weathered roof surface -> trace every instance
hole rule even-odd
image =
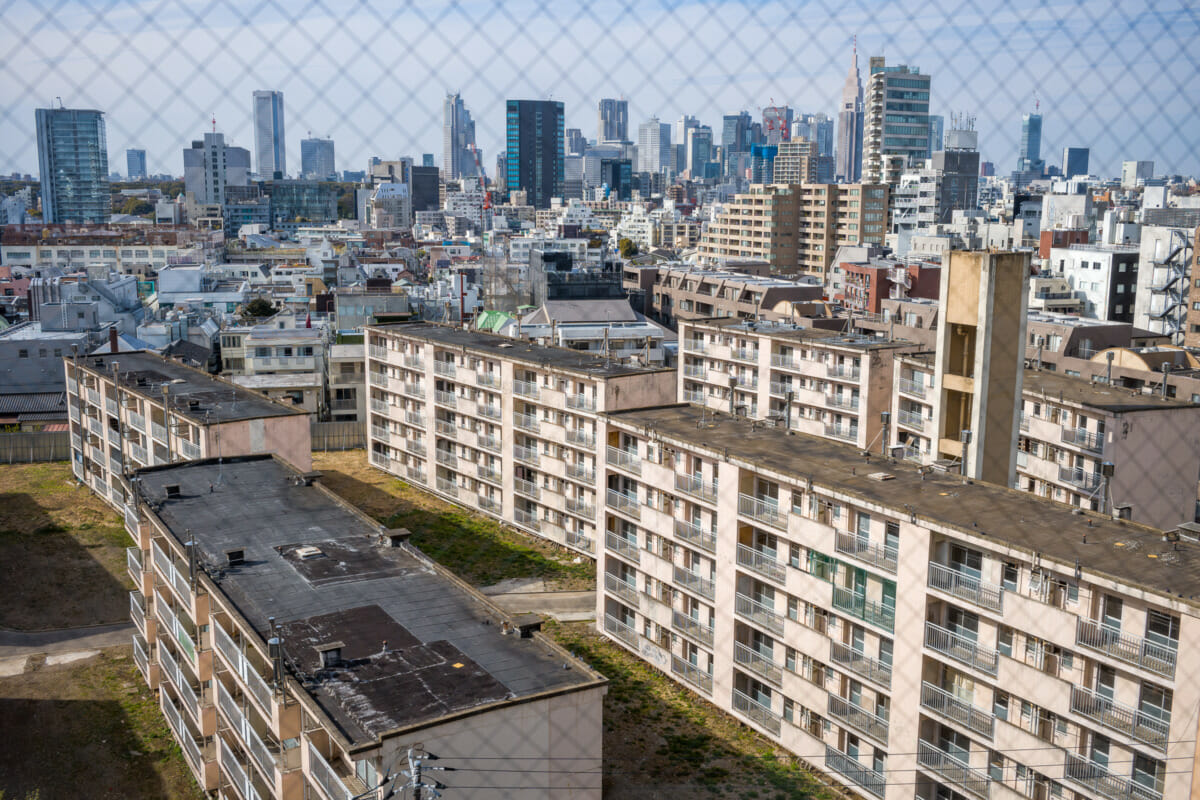
[[[1060,373],[1041,370],[1026,370],[1024,376],[1024,389],[1026,393],[1044,394],[1050,400],[1078,403],[1091,407],[1116,412],[1194,408],[1200,405],[1178,399],[1164,398],[1159,394],[1149,394],[1136,390],[1100,383],[1094,384],[1089,380]]]

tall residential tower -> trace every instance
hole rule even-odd
[[[887,66],[883,57],[871,57],[869,61],[869,78],[866,92],[862,168],[864,181],[875,183],[898,183],[900,174],[909,166],[917,166],[931,155],[929,108],[931,77],[920,73],[918,68],[905,65]]]
[[[536,208],[548,208],[552,197],[561,196],[564,173],[564,105],[557,101],[508,100],[506,106],[507,187],[509,191],[520,190],[527,192],[528,202]]]
[[[35,111],[43,219],[44,223],[105,223],[109,220],[111,205],[109,186],[105,123],[102,111],[64,108],[42,108]]]

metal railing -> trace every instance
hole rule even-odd
[[[516,428],[535,433],[539,431],[539,423],[536,415],[514,412],[513,417],[513,424]]]
[[[672,655],[672,672],[708,694],[712,693],[712,676],[698,667],[676,655]]]
[[[838,695],[830,695],[828,699],[828,712],[829,716],[850,727],[881,742],[886,743],[888,736],[888,720],[881,717],[861,707]]]
[[[426,484],[427,481],[426,474],[420,467],[406,467],[406,475],[409,480],[422,484]]]
[[[499,438],[491,435],[484,434],[477,437],[477,445],[482,449],[497,453],[502,452],[502,443]]]
[[[781,717],[773,712],[770,708],[736,689],[732,689],[732,705],[734,709],[773,734],[778,735],[781,729]]]
[[[183,626],[181,620],[167,604],[159,600],[154,603],[155,613],[167,632],[173,636],[180,647],[194,665],[196,657],[196,646],[192,637]]]
[[[928,576],[928,586],[991,611],[1000,612],[1003,607],[1003,587],[982,580],[966,574],[946,565],[930,561]]]
[[[849,410],[857,410],[859,406],[859,398],[855,396],[840,395],[835,393],[831,393],[824,396],[824,402],[827,407],[844,409]]]
[[[569,462],[566,467],[565,473],[567,478],[576,480],[591,484],[595,479],[595,471],[587,466],[586,464]]]
[[[418,382],[405,382],[403,385],[402,392],[407,396],[424,399],[425,395],[425,389],[423,384]]]
[[[370,425],[370,434],[373,439],[385,442],[390,442],[390,432],[387,428],[374,425]]]
[[[130,616],[135,625],[143,635],[146,633],[146,609],[145,602],[140,592],[136,590],[129,592],[130,602]]]
[[[579,393],[577,394],[568,394],[566,398],[566,406],[568,409],[594,412],[596,408],[595,398],[587,394]]]
[[[926,387],[922,381],[902,378],[899,381],[899,392],[921,398],[926,397]]]
[[[716,547],[716,534],[703,528],[696,524],[676,519],[674,523],[674,531],[676,538],[699,547],[711,553],[715,553]]]
[[[706,599],[713,600],[715,596],[715,584],[713,580],[706,578],[679,565],[674,565],[673,574],[674,581],[678,584],[699,594]]]
[[[892,669],[890,665],[871,657],[840,642],[831,641],[830,658],[832,662],[876,683],[890,688],[891,683]]]
[[[1168,713],[1167,719],[1161,719],[1112,700],[1078,685],[1073,685],[1071,697],[1071,710],[1105,727],[1162,750],[1166,747],[1170,725]]]
[[[227,722],[239,737],[269,783],[274,784],[277,765],[275,757],[259,735],[254,729],[249,719],[242,711],[232,696],[219,680],[213,680],[217,690],[218,706],[225,717]]]
[[[1096,620],[1082,619],[1077,620],[1076,644],[1102,653],[1129,664],[1134,665],[1168,678],[1173,678],[1175,674],[1177,655],[1175,648],[1152,642],[1147,639],[1123,633],[1103,625]]]
[[[922,682],[921,703],[922,707],[990,739],[994,736],[994,716],[957,697],[941,688],[927,682]]]
[[[476,379],[477,385],[487,387],[497,388],[501,385],[499,376],[492,372],[476,372]]]
[[[1091,492],[1099,488],[1103,479],[1100,473],[1093,471],[1087,471],[1081,467],[1059,466],[1058,473],[1059,480],[1069,484],[1083,491]]]
[[[927,647],[960,663],[992,676],[997,676],[999,658],[998,652],[927,620],[925,627],[925,643]]]
[[[786,515],[780,509],[777,500],[744,494],[739,494],[738,512],[742,515],[771,526],[782,529],[786,528]]]
[[[924,739],[919,739],[917,759],[919,765],[973,795],[980,798],[988,798],[990,779],[986,773],[975,769],[956,757]]]
[[[746,567],[761,575],[779,583],[784,583],[786,579],[786,571],[783,563],[777,560],[774,555],[739,543],[737,547],[737,564]]]
[[[587,519],[594,519],[596,510],[594,505],[587,502],[585,500],[567,497],[564,506],[567,513]]]
[[[513,392],[514,394],[533,399],[538,399],[540,395],[538,383],[529,381],[513,380]]]
[[[1067,753],[1064,768],[1065,778],[1109,800],[1161,800],[1163,792],[1153,787],[1149,787],[1110,773],[1106,767],[1095,763],[1073,753]]]
[[[435,358],[434,361],[434,373],[446,377],[452,378],[456,376],[456,363]]]
[[[227,632],[218,624],[214,622],[211,626],[215,647],[235,674],[239,677],[242,684],[258,704],[265,715],[271,715],[271,691],[266,682],[258,673],[251,662],[237,646]]]
[[[477,503],[478,507],[486,511],[497,514],[501,513],[501,504],[497,501],[489,497],[482,495],[477,495]]]
[[[368,345],[368,354],[370,358],[386,361],[388,357],[388,352],[386,347],[377,345]]]
[[[825,755],[825,766],[845,777],[858,786],[874,796],[882,798],[886,790],[886,779],[884,775],[862,764],[854,758],[827,744]]]
[[[827,369],[827,376],[831,378],[836,378],[850,380],[859,380],[861,377],[861,367],[844,364],[839,365],[829,365]]]
[[[168,444],[168,435],[167,428],[163,425],[152,421],[150,425],[152,438],[164,444]]]
[[[452,392],[441,390],[435,390],[435,403],[445,406],[453,408],[457,406],[457,396]]]
[[[895,611],[893,607],[869,600],[864,595],[839,586],[833,586],[833,605],[834,609],[844,612],[864,621],[882,628],[890,632],[894,630]]]
[[[606,549],[615,552],[636,563],[640,563],[640,552],[636,540],[631,540],[620,534],[611,531],[607,531],[605,537],[605,543]]]
[[[422,438],[407,438],[405,441],[405,448],[406,450],[415,454],[425,455],[426,445]]]
[[[735,613],[745,619],[775,635],[782,637],[784,633],[784,617],[766,605],[744,594],[735,593]]]
[[[517,507],[514,511],[514,521],[518,524],[533,530],[540,530],[540,520],[535,512],[530,512]]]
[[[192,686],[190,681],[168,649],[160,646],[158,653],[158,659],[160,667],[160,673],[167,676],[188,708],[190,715],[195,719],[200,719],[199,698],[197,690]]]
[[[685,364],[683,367],[683,373],[685,376],[699,379],[705,379],[707,375],[708,371],[707,367],[702,364],[697,365],[689,364]]]
[[[136,586],[140,584],[143,570],[142,557],[142,552],[139,547],[126,547],[127,561],[127,569]]]
[[[897,572],[898,558],[898,548],[894,546],[884,545],[873,543],[853,533],[838,531],[835,537],[835,550],[893,574]]]
[[[589,553],[594,553],[595,549],[595,543],[591,538],[577,531],[568,529],[565,536],[566,545],[574,547]]]
[[[452,452],[442,449],[435,449],[435,458],[438,463],[451,468],[457,468],[458,464],[457,456]]]
[[[153,565],[162,575],[164,580],[171,586],[181,604],[191,606],[191,588],[188,579],[176,566],[168,554],[159,546],[157,540],[151,543]]]
[[[596,441],[595,434],[581,428],[568,428],[566,434],[566,442],[585,447],[594,447]]]
[[[897,411],[897,420],[898,424],[920,431],[924,431],[927,421],[921,412],[904,409]]]
[[[1089,431],[1084,428],[1062,428],[1061,439],[1063,443],[1075,445],[1087,450],[1098,453],[1102,452],[1104,448],[1103,434]]]
[[[622,512],[635,518],[640,519],[640,511],[638,501],[636,495],[630,495],[614,489],[608,489],[606,496],[606,503],[609,507],[617,509]]]
[[[425,367],[424,357],[421,355],[405,355],[402,360],[403,365],[408,369],[424,371]]]
[[[135,634],[132,637],[132,646],[133,658],[144,679],[149,680],[149,668],[150,664],[144,639],[141,635]]]
[[[459,486],[454,480],[445,478],[438,476],[435,481],[435,486],[438,491],[457,499],[459,492]]]
[[[513,456],[516,460],[535,466],[539,464],[539,454],[536,448],[519,445],[513,445]]]
[[[182,456],[186,460],[195,460],[201,458],[201,448],[196,444],[184,439],[179,439],[179,450]]]
[[[605,631],[614,635],[630,646],[636,648],[638,645],[638,635],[635,629],[609,614],[605,614]]]
[[[238,761],[235,755],[221,737],[216,737],[218,745],[218,759],[220,766],[226,773],[228,779],[243,800],[260,800],[260,796],[254,787],[252,781],[246,771]]]
[[[166,692],[161,692],[160,697],[160,706],[171,730],[179,742],[184,753],[193,771],[200,775],[204,764],[200,750],[185,723],[180,712],[170,700]]]
[[[731,358],[738,360],[757,363],[758,359],[758,348],[731,348]]]
[[[502,415],[501,405],[488,403],[478,403],[476,410],[478,415],[487,418],[497,420],[501,419]]]
[[[638,591],[636,585],[630,583],[624,580],[615,574],[606,572],[604,576],[604,585],[606,591],[614,595],[633,607],[637,608],[639,604]]]
[[[457,435],[457,426],[451,421],[440,419],[435,419],[435,429],[437,433],[447,438],[455,439]]]
[[[857,442],[859,428],[856,426],[843,425],[834,423],[824,425],[824,436],[851,442]]]
[[[426,427],[427,421],[424,415],[420,413],[411,411],[406,411],[404,417],[406,424],[423,430]]]
[[[676,630],[706,646],[711,647],[714,639],[714,628],[695,618],[682,613],[676,610],[672,610],[672,625]]]
[[[782,668],[774,660],[755,649],[735,640],[734,645],[734,661],[777,685],[782,682]]]
[[[369,405],[371,411],[385,415],[389,413],[389,405],[385,400],[377,398],[370,398]]]
[[[689,390],[685,389],[682,394],[684,402],[700,405],[704,404],[705,400],[703,391],[698,390]]]
[[[502,477],[501,472],[491,467],[482,464],[477,466],[476,473],[478,478],[496,484],[502,483]]]
[[[675,474],[675,488],[679,491],[700,499],[708,503],[715,503],[717,499],[717,482],[705,483],[701,478],[691,475]]]
[[[641,475],[641,461],[636,452],[615,447],[610,445],[607,449],[607,463],[611,465],[615,465],[632,474]]]
[[[345,785],[325,758],[316,748],[311,741],[307,741],[308,750],[309,774],[316,782],[321,792],[331,800],[353,800],[354,794]]]
[[[514,491],[525,496],[536,500],[540,498],[540,490],[536,483],[528,480],[514,477]]]

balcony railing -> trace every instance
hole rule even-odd
[[[459,492],[459,486],[454,480],[445,478],[438,476],[435,482],[436,489],[440,492],[457,499]]]
[[[1063,428],[1061,438],[1064,443],[1074,445],[1098,453],[1102,452],[1104,447],[1103,434],[1089,431],[1084,428]]]
[[[567,513],[587,519],[595,519],[595,506],[585,501],[585,500],[568,497],[565,502],[565,509]]]
[[[167,692],[161,692],[160,697],[160,706],[167,721],[176,738],[181,743],[181,747],[194,773],[200,774],[203,768],[203,758],[200,750],[179,711],[169,698]]]
[[[538,384],[534,382],[529,381],[513,380],[513,393],[525,397],[533,399],[538,399],[540,394]]]
[[[386,428],[374,425],[370,425],[371,439],[386,442],[390,442],[390,431]]]
[[[218,623],[213,623],[211,627],[216,648],[235,674],[240,678],[241,683],[258,703],[262,711],[268,716],[271,712],[271,691],[266,682],[258,673],[250,661],[234,642],[228,633]]]
[[[188,707],[189,714],[197,720],[200,716],[198,691],[191,685],[190,679],[171,654],[168,648],[160,646],[157,654],[161,673],[168,677],[170,681],[177,691],[183,703]]]
[[[637,649],[638,643],[638,635],[636,630],[610,614],[605,614],[605,631],[616,636],[628,645]]]
[[[885,687],[890,687],[891,681],[892,669],[890,665],[871,657],[840,642],[831,641],[830,658],[832,662]]]
[[[440,419],[435,419],[435,428],[436,432],[444,437],[454,439],[457,435],[457,426],[451,421]]]
[[[927,647],[960,663],[996,677],[998,669],[999,657],[996,651],[981,645],[970,639],[927,620],[925,628],[925,643]]]
[[[703,405],[705,401],[703,392],[699,390],[689,390],[685,389],[683,392],[683,401],[699,405]]]
[[[782,668],[770,657],[740,642],[734,641],[734,661],[777,685],[782,682]]]
[[[1175,648],[1156,643],[1143,638],[1121,633],[1105,626],[1094,620],[1079,619],[1077,623],[1076,643],[1124,662],[1148,670],[1164,677],[1173,678],[1175,674],[1177,653]]]
[[[914,411],[906,409],[902,409],[897,412],[897,422],[901,425],[919,431],[924,431],[927,421],[920,411]]]
[[[456,373],[456,364],[451,361],[447,361],[435,358],[434,363],[434,372],[438,375],[451,378],[455,377]]]
[[[389,405],[385,400],[377,398],[371,398],[369,402],[370,410],[374,412],[386,415],[389,413]]]
[[[636,495],[629,495],[614,489],[607,489],[607,505],[635,518],[640,518],[640,511]]]
[[[477,385],[482,386],[495,388],[500,386],[500,376],[493,372],[477,372],[476,377]]]
[[[571,444],[578,445],[584,447],[594,447],[596,441],[594,433],[580,428],[569,428],[566,433],[566,441]]]
[[[452,408],[456,407],[457,403],[457,396],[452,392],[440,390],[435,390],[435,403]]]
[[[540,490],[537,484],[529,480],[518,478],[514,478],[514,491],[525,496],[535,500],[540,498]]]
[[[531,512],[517,507],[514,511],[514,519],[517,524],[533,530],[540,530],[541,525],[538,517],[536,511]]]
[[[701,621],[678,611],[672,611],[672,625],[675,629],[706,646],[711,647],[714,639],[714,629]]]
[[[635,585],[624,580],[617,575],[606,572],[604,578],[605,590],[623,601],[634,608],[638,608],[639,602],[638,591]]]
[[[1071,710],[1101,725],[1164,751],[1168,740],[1169,721],[1145,713],[1135,708],[1121,704],[1080,686],[1072,686]]]
[[[351,800],[356,795],[349,790],[323,756],[310,741],[308,747],[309,774],[316,782],[321,792],[330,800]]]
[[[923,398],[926,396],[926,386],[921,380],[905,379],[903,378],[899,380],[899,388],[900,392],[912,396]]]
[[[488,512],[497,514],[501,513],[501,504],[497,501],[489,497],[482,495],[477,495],[477,503],[478,507]]]
[[[142,634],[145,635],[146,629],[146,609],[145,602],[140,592],[136,590],[129,592],[130,600],[130,613],[131,619]]]
[[[777,560],[773,553],[761,550],[739,543],[737,547],[737,563],[752,570],[757,573],[779,583],[784,583],[786,579],[786,571],[783,563]]]
[[[133,658],[144,679],[149,680],[149,658],[147,652],[147,646],[142,636],[138,634],[132,635]]]
[[[499,420],[502,415],[502,411],[500,405],[487,403],[479,403],[476,410],[479,416],[491,419]]]
[[[256,764],[263,772],[264,777],[273,783],[277,764],[274,756],[250,723],[250,719],[242,712],[237,703],[219,680],[214,680],[217,690],[218,706],[229,724],[239,736]]]
[[[491,435],[480,435],[477,439],[477,443],[480,448],[486,450],[496,453],[502,452],[502,443],[499,438]]]
[[[1074,486],[1082,491],[1092,492],[1100,487],[1102,480],[1100,473],[1085,470],[1081,467],[1060,466],[1058,472],[1059,480]]]
[[[677,490],[702,500],[708,503],[715,503],[717,498],[717,483],[705,483],[701,478],[695,476],[680,474],[675,474],[675,486]]]
[[[491,467],[483,465],[478,465],[476,471],[477,477],[481,479],[489,482],[498,484],[502,482],[502,477],[499,471]]]
[[[837,531],[835,539],[835,548],[837,552],[848,555],[893,574],[897,572],[898,556],[898,548],[894,546],[884,545],[873,543],[852,533]]]
[[[715,596],[715,586],[714,581],[686,569],[679,565],[675,565],[673,572],[674,581],[679,585],[699,594],[706,599],[713,600]]]
[[[1131,780],[1112,774],[1103,766],[1090,761],[1073,753],[1067,753],[1064,768],[1064,776],[1068,779],[1090,791],[1110,800],[1161,800],[1162,792],[1155,788],[1142,785]]]
[[[922,682],[921,705],[937,714],[981,735],[991,739],[994,733],[994,719],[993,715],[980,709],[933,684]]]
[[[566,476],[571,479],[587,483],[592,483],[595,479],[595,471],[587,466],[586,464],[569,462],[566,468]]]
[[[410,411],[406,411],[404,416],[406,424],[423,430],[426,426],[426,419],[423,413]]]
[[[260,800],[260,795],[254,787],[253,783],[246,771],[238,761],[234,753],[221,737],[216,737],[218,745],[218,758],[221,768],[226,774],[229,780],[242,800]]]
[[[881,742],[886,743],[888,735],[888,721],[883,718],[852,703],[848,700],[837,695],[830,695],[828,701],[828,710],[829,716],[850,727]]]
[[[151,434],[154,439],[164,444],[168,444],[168,434],[167,429],[164,425],[154,422],[150,422]]]
[[[127,570],[135,585],[140,585],[143,570],[142,561],[142,551],[137,547],[126,547],[127,559]]]
[[[827,744],[825,756],[825,766],[843,776],[870,794],[882,798],[886,789],[886,779],[884,774],[863,765],[856,759]]]
[[[191,588],[188,579],[175,565],[173,561],[155,540],[152,544],[152,557],[154,566],[161,574],[164,580],[173,588],[180,603],[186,605],[191,605]]]
[[[688,377],[700,379],[702,380],[706,378],[708,370],[703,364],[688,364],[683,366],[683,374]]]
[[[918,741],[918,749],[917,760],[919,765],[976,797],[988,798],[990,779],[987,773],[974,769],[960,759],[923,739]]]
[[[859,398],[855,396],[833,393],[825,394],[825,404],[827,407],[851,410],[857,410],[859,406]]]
[[[755,363],[758,361],[758,350],[755,348],[731,348],[731,358],[738,360]]]
[[[527,464],[538,465],[539,461],[539,455],[536,448],[519,445],[513,445],[513,458]]]
[[[833,586],[833,607],[837,610],[842,611],[862,620],[891,632],[894,628],[895,614],[894,608],[868,599],[864,595],[839,586]]]
[[[584,551],[590,553],[595,553],[595,543],[591,538],[576,530],[567,529],[565,537],[565,541],[567,545]]]
[[[861,367],[847,364],[842,364],[838,365],[828,365],[827,372],[828,377],[850,380],[859,380],[861,376]]]
[[[712,676],[689,662],[672,654],[672,672],[707,693],[711,694],[712,688]]]
[[[526,414],[514,412],[513,419],[513,424],[516,428],[527,431],[536,433],[539,429],[539,423],[536,415],[530,414]]]
[[[770,708],[736,689],[732,689],[732,702],[733,708],[773,734],[778,735],[781,729],[781,717],[773,712]]]
[[[758,601],[738,592],[735,596],[735,613],[769,632],[781,637],[784,633],[784,617],[777,613],[773,609]]]
[[[928,586],[991,611],[1000,612],[1003,606],[1003,588],[998,585],[986,582],[942,564],[931,562],[929,565]]]
[[[824,427],[824,434],[826,437],[838,439],[851,442],[857,442],[859,428],[851,425],[836,424],[826,424]]]
[[[683,520],[674,520],[674,531],[676,538],[699,547],[711,553],[715,553],[716,545],[716,534],[704,529],[700,526]]]
[[[566,407],[570,409],[590,412],[594,412],[596,408],[595,398],[589,395],[580,393],[581,394],[568,394],[566,398]]]
[[[739,500],[738,509],[740,514],[776,528],[786,529],[786,516],[780,509],[777,500],[761,497],[756,497],[745,494],[739,494]]]
[[[424,440],[420,438],[409,438],[405,440],[405,448],[406,450],[415,454],[425,455],[426,447]]]
[[[179,440],[179,451],[183,459],[188,460],[195,460],[201,458],[201,450],[199,446],[185,439]]]
[[[641,461],[636,452],[615,447],[610,445],[607,449],[607,463],[611,465],[615,465],[626,471],[637,475],[641,475]]]
[[[435,449],[435,455],[436,461],[441,464],[450,468],[457,468],[458,464],[457,456],[454,453],[447,450],[439,449]]]
[[[425,396],[425,389],[423,384],[418,382],[407,382],[403,384],[403,393],[408,396],[423,399]]]

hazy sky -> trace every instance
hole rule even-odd
[[[993,1],[803,2],[609,0],[581,3],[564,0],[481,2],[261,2],[257,0],[157,0],[149,2],[12,1],[0,8],[0,173],[37,171],[34,109],[61,99],[68,106],[105,110],[111,171],[125,172],[125,148],[145,147],[150,171],[182,174],[182,148],[211,128],[211,117],[231,141],[252,150],[251,94],[254,89],[281,89],[285,95],[288,169],[299,171],[299,140],[310,133],[335,138],[338,169],[363,169],[367,158],[433,153],[441,164],[442,99],[447,91],[459,90],[474,116],[488,174],[503,143],[504,100],[551,98],[565,102],[567,125],[596,137],[596,101],[603,96],[630,100],[630,130],[652,114],[671,122],[688,112],[719,131],[721,115],[776,104],[834,115],[857,33],[862,71],[870,54],[917,66],[932,76],[932,113],[976,115],[982,156],[1004,173],[1015,167],[1022,115],[1040,98],[1044,122],[1042,157],[1059,165],[1063,146],[1091,146],[1093,173],[1116,174],[1122,159],[1153,159],[1158,173],[1200,174],[1200,48],[1200,12],[1190,0],[1104,2],[1014,0],[999,7]]]

